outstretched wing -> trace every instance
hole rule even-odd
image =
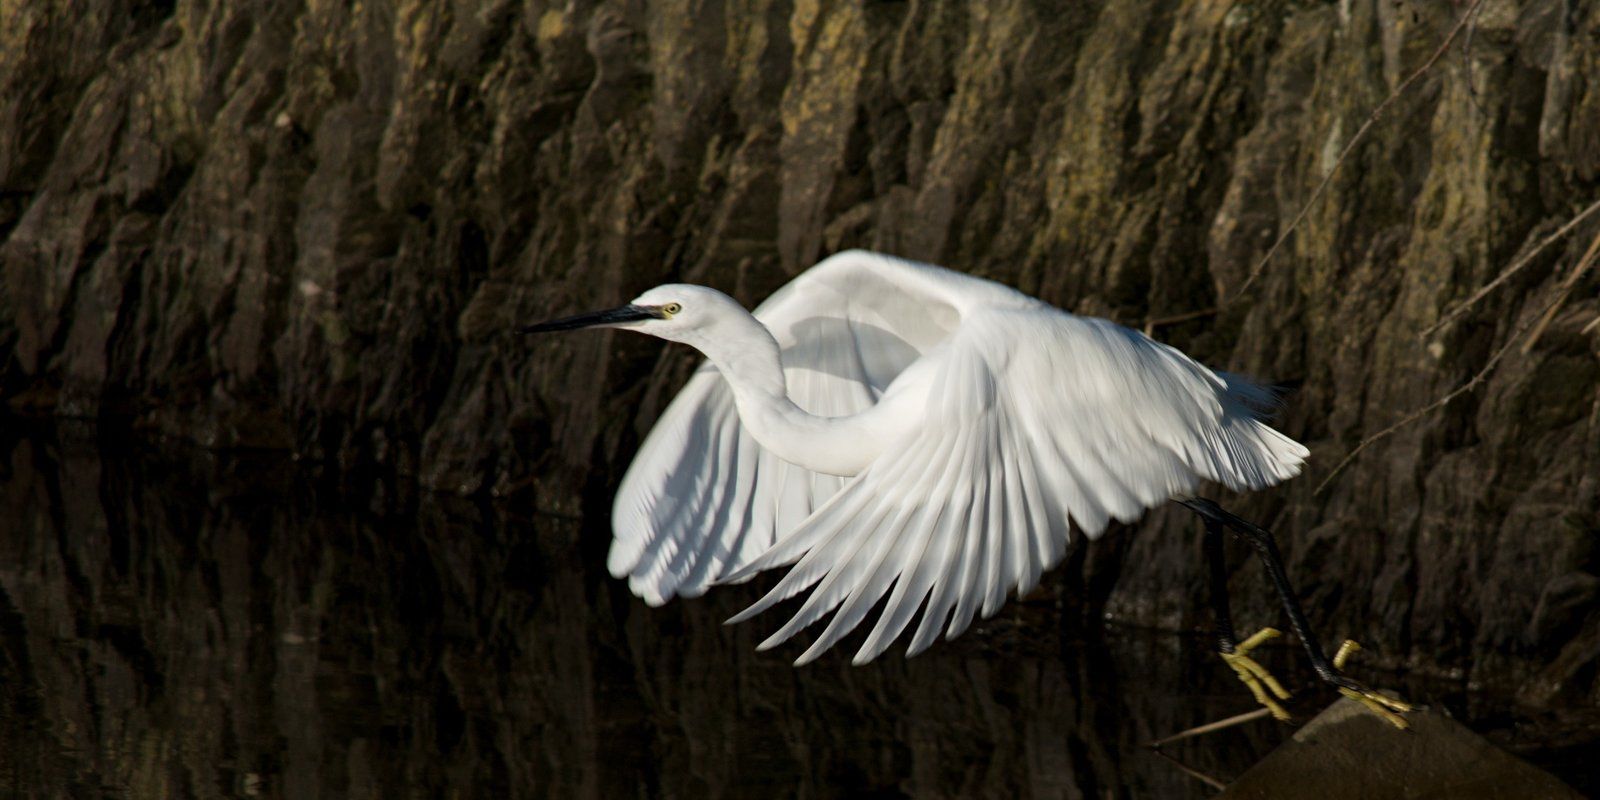
[[[656,606],[677,595],[697,596],[729,570],[763,552],[841,488],[846,479],[812,472],[780,460],[765,450],[741,427],[729,387],[710,363],[703,365],[668,407],[642,445],[618,491],[613,508],[614,538],[607,565],[615,577],[627,576],[633,592]],[[753,312],[778,340],[791,399],[808,413],[840,417],[867,410],[905,367],[950,335],[960,321],[960,304],[995,292],[1010,293],[1004,287],[939,268],[861,251],[847,251],[823,261],[783,287]]]
[[[860,624],[886,593],[889,600],[855,659],[860,664],[881,654],[923,610],[907,654],[925,650],[942,631],[951,638],[965,630],[979,610],[987,617],[999,609],[1011,589],[1026,593],[1065,554],[1069,518],[1087,537],[1097,537],[1112,518],[1127,521],[1176,495],[1189,494],[1205,478],[1239,489],[1265,487],[1297,474],[1307,450],[1260,421],[1257,414],[1271,395],[1241,379],[1212,372],[1177,351],[1114,323],[1042,310],[1015,309],[970,315],[942,351],[923,429],[908,434],[784,539],[730,576],[735,580],[765,568],[795,564],[768,595],[729,622],[741,621],[810,588],[810,594],[794,617],[761,645],[772,648],[833,611],[825,631],[795,663],[808,663]]]

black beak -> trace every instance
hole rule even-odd
[[[657,308],[634,305],[627,305],[618,308],[566,317],[527,326],[521,328],[521,333],[537,333],[572,330],[599,325],[665,318]]]

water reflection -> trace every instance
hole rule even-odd
[[[604,523],[513,515],[513,507],[474,503],[379,481],[338,483],[272,456],[225,457],[67,435],[0,441],[0,790],[24,796],[367,797],[429,796],[594,797],[902,796],[1203,797],[1209,790],[1139,746],[1152,738],[1251,707],[1197,640],[1121,632],[1099,642],[1063,630],[1048,603],[1014,603],[983,628],[910,661],[890,656],[864,668],[850,668],[848,645],[804,670],[788,665],[804,646],[757,654],[764,621],[726,629],[719,622],[756,597],[760,586],[737,587],[651,610],[603,573]],[[1195,768],[1224,777],[1235,775],[1285,735],[1270,722],[1238,728],[1178,751]]]

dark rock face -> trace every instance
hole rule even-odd
[[[239,0],[209,4],[108,2],[14,4],[0,33],[0,390],[14,409],[122,419],[219,447],[272,447],[349,464],[381,463],[437,489],[518,493],[551,510],[599,510],[641,434],[695,362],[690,353],[599,333],[531,341],[509,333],[517,323],[615,302],[666,279],[710,283],[753,303],[823,253],[867,246],[998,278],[1072,310],[1136,323],[1203,310],[1234,295],[1378,102],[1431,54],[1463,9],[1450,4],[1359,0],[1335,4],[1123,2],[1103,4],[784,2],[294,4]],[[1593,601],[1600,564],[1600,386],[1594,274],[1582,280],[1532,347],[1515,346],[1480,388],[1371,448],[1321,496],[1313,486],[1355,443],[1471,378],[1501,344],[1546,310],[1600,223],[1592,219],[1433,340],[1419,332],[1600,193],[1600,5],[1573,1],[1484,2],[1473,28],[1366,136],[1251,291],[1218,314],[1160,327],[1156,334],[1216,366],[1300,384],[1282,426],[1314,449],[1308,477],[1237,506],[1282,532],[1293,571],[1327,636],[1354,635],[1391,660],[1523,685],[1531,702],[1562,704],[1600,700],[1600,616]],[[1167,625],[1196,624],[1198,533],[1183,515],[1165,511],[1074,556],[1046,588],[1128,619]],[[1238,581],[1244,621],[1268,619],[1269,595],[1252,567]]]

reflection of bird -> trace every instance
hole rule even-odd
[[[1221,531],[1230,528],[1256,546],[1318,674],[1395,722],[1402,706],[1339,675],[1307,627],[1269,533],[1192,494],[1203,480],[1240,490],[1266,488],[1296,475],[1308,451],[1261,420],[1276,400],[1270,391],[1237,376],[1214,372],[1174,349],[1106,320],[1073,316],[1002,285],[942,268],[855,250],[826,259],[778,291],[751,315],[728,296],[705,287],[665,284],[622,307],[530,326],[529,333],[600,325],[627,329],[694,346],[709,359],[667,409],[641,448],[616,496],[610,570],[653,606],[774,567],[794,566],[764,598],[730,621],[741,621],[809,589],[796,616],[761,645],[771,648],[833,611],[830,624],[796,663],[809,662],[860,624],[887,594],[888,599],[855,659],[858,664],[879,656],[923,609],[908,654],[964,631],[977,613],[994,614],[1012,588],[1024,594],[1063,557],[1070,523],[1092,540],[1113,520],[1129,521],[1175,497],[1204,519],[1220,650],[1228,662],[1275,715],[1288,716],[1270,695],[1288,695],[1247,652],[1273,630],[1236,644],[1228,614]]]

